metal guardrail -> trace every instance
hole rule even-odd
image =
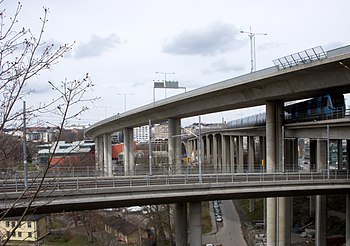
[[[272,182],[278,181],[279,182],[286,181],[290,182],[297,181],[297,182],[315,180],[350,180],[350,170],[323,170],[320,172],[285,172],[267,173],[263,172],[257,173],[234,173],[228,174],[221,173],[203,174],[200,179],[199,174],[194,174],[158,175],[120,176],[102,177],[104,176],[88,177],[66,177],[46,178],[42,188],[44,190],[68,190],[91,189],[107,188],[126,187],[131,187],[150,186],[155,185],[159,186],[180,185],[203,183],[234,183],[243,182],[247,183]],[[21,177],[15,179],[10,179],[0,185],[0,193],[9,192],[24,192],[24,181]],[[34,190],[38,188],[40,183],[40,178],[31,178],[28,182],[29,186],[29,190]]]

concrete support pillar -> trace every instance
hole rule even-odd
[[[103,175],[104,172],[103,161],[104,152],[103,147],[103,137],[99,136],[95,138],[95,153],[96,167],[96,171],[98,175]]]
[[[266,103],[266,167],[267,173],[272,173],[275,171],[276,159],[276,143],[276,118],[275,116],[276,112],[275,108],[276,106],[274,102],[270,102]]]
[[[125,174],[128,175],[134,175],[134,165],[135,167],[134,158],[134,149],[133,132],[133,128],[125,128],[123,129],[124,141],[124,166]]]
[[[309,147],[310,163],[310,171],[314,171],[318,169],[316,167],[317,159],[316,155],[317,153],[317,141],[315,140],[311,140],[310,138],[309,143]]]
[[[281,115],[282,109],[282,104],[278,102],[274,101],[270,101],[266,103],[266,167],[267,173],[272,173],[281,168],[282,158],[282,154],[281,156],[282,149],[281,145],[282,141],[282,133],[281,135],[282,127],[282,120]],[[277,198],[267,198],[267,224],[266,228],[267,240],[268,245],[276,245],[278,235],[282,235],[285,234],[282,228],[287,228],[288,226],[285,220],[278,220],[278,214],[276,214],[277,202]],[[285,203],[281,202],[283,203],[278,204],[279,209],[285,210]],[[277,223],[279,223],[277,227]]]
[[[210,149],[211,143],[209,135],[207,135],[206,138],[206,161],[210,167],[211,161],[211,153]]]
[[[181,135],[181,119],[176,118],[172,118],[168,120],[168,150],[169,164],[172,170],[172,173],[180,173],[181,169],[181,137],[176,137],[180,135]]]
[[[343,161],[343,155],[342,140],[337,140],[337,145],[338,153],[337,151],[338,155],[337,154],[338,158],[338,170],[342,170],[343,168],[343,164],[342,159]]]
[[[350,170],[350,140],[347,140],[346,147],[346,152],[347,158],[346,169],[349,170]]]
[[[261,169],[262,169],[263,172],[266,167],[266,163],[265,148],[265,137],[261,137],[263,136],[259,137],[259,152],[260,164],[259,164]],[[264,162],[264,167],[263,165]]]
[[[191,202],[189,205],[189,244],[192,246],[202,246],[202,229],[201,206],[201,202]]]
[[[298,140],[296,139],[286,139],[285,142],[285,147],[284,151],[285,153],[284,157],[285,163],[285,171],[294,171],[294,172],[298,171]]]
[[[217,139],[214,133],[213,136],[213,160],[214,172],[216,173],[218,170],[218,154]]]
[[[103,135],[104,149],[104,174],[107,176],[111,176],[112,174],[112,152],[111,139],[111,135],[109,134],[105,134]]]
[[[283,246],[287,246],[291,244],[291,238],[292,218],[292,198],[290,197],[279,197],[278,199],[277,197],[278,214],[277,212],[278,218],[278,227],[277,225],[278,231],[278,244],[276,245]]]
[[[218,134],[217,141],[217,146],[218,148],[217,153],[218,159],[217,157],[218,161],[218,169],[221,174],[222,172],[222,157],[223,159],[222,152],[222,144],[223,146],[222,135],[220,134]]]
[[[192,140],[188,140],[186,141],[187,145],[187,153],[188,157],[192,158],[193,156],[192,155],[193,149],[192,144]]]
[[[205,148],[204,145],[205,147],[204,142],[204,138],[202,137],[200,141],[201,141],[201,153],[202,167],[202,171],[204,170],[204,166],[203,164],[205,156],[204,149]],[[199,144],[198,146],[198,156],[199,154]]]
[[[315,237],[316,245],[319,246],[326,246],[327,232],[326,228],[327,210],[327,201],[326,196],[322,195],[317,195],[316,198],[316,210],[315,227],[316,231],[315,233]]]
[[[316,170],[319,171],[323,170],[327,168],[327,141],[325,140],[317,140],[316,160]]]
[[[243,136],[238,136],[238,137],[237,141],[238,139],[237,152],[238,156],[237,171],[239,173],[243,173],[244,169],[244,161],[243,154],[244,156],[243,152],[244,154],[243,147]]]
[[[250,173],[254,172],[255,166],[254,149],[254,137],[250,136],[248,136],[247,138],[248,150],[247,148],[248,156],[247,160],[248,164],[248,172]]]
[[[230,172],[233,173],[235,172],[235,144],[234,137],[232,136],[230,136],[230,146],[229,150],[230,160]]]
[[[300,139],[296,138],[293,141],[293,155],[292,153],[293,157],[293,171],[298,171],[299,169],[299,150],[298,146],[299,140]]]
[[[276,133],[275,106],[275,102],[267,102],[266,105],[266,167],[267,173],[272,173],[275,171],[276,157]],[[276,198],[266,198],[267,209],[266,207],[267,219],[266,231],[267,241],[268,245],[276,245],[276,241],[277,237],[276,232]]]
[[[228,148],[226,138],[224,135],[221,135],[221,141],[222,145],[221,150],[222,162],[221,166],[222,164],[222,173],[226,173],[227,171],[227,146]]]
[[[255,168],[254,147],[254,137],[250,136],[248,136],[247,139],[247,145],[248,143],[247,150],[248,154],[247,158],[248,170],[249,173],[253,173]],[[255,199],[249,199],[249,211],[252,212],[255,210]]]
[[[277,240],[276,232],[277,228],[276,221],[277,213],[276,215],[277,208],[276,204],[277,200],[276,198],[266,198],[266,223],[267,221],[266,228],[266,233],[267,241],[268,245],[276,245],[276,238]]]
[[[345,240],[346,246],[350,246],[350,195],[348,194],[346,194],[346,231],[345,235],[346,239]]]
[[[177,203],[175,206],[175,211],[176,235],[176,245],[187,245],[187,204],[185,203]]]

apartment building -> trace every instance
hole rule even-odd
[[[49,233],[49,226],[48,217],[45,215],[28,215],[30,216],[25,216],[19,227],[15,231],[12,235],[10,239],[12,241],[19,241],[36,242],[40,240],[44,237]],[[19,222],[20,217],[10,217],[0,220],[0,237],[1,241],[6,240],[10,236],[12,231],[16,226]]]

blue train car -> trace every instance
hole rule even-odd
[[[329,94],[317,97],[312,99],[290,105],[284,107],[284,109],[287,114],[285,119],[292,121],[302,121],[319,120],[337,118],[341,118],[345,116],[345,102],[343,94]]]

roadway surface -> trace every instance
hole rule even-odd
[[[222,213],[223,221],[222,223],[219,222],[218,230],[211,233],[203,236],[203,244],[210,243],[216,245],[229,246],[234,245],[245,246],[247,245],[243,237],[239,216],[235,207],[232,200],[223,200],[220,205]],[[217,223],[213,214],[211,212],[212,219],[212,223]],[[210,202],[210,207],[213,204]]]
[[[201,184],[197,176],[179,175],[171,177],[167,176],[136,177],[104,177],[48,179],[38,194],[31,207],[35,209],[34,213],[50,213],[66,211],[76,211],[117,207],[125,207],[141,205],[205,201],[266,197],[277,197],[290,196],[340,194],[350,192],[350,181],[348,172],[333,172],[328,176],[324,173],[281,173],[267,174],[261,173],[239,174],[203,175]],[[13,180],[8,180],[1,185],[0,196],[0,212],[3,212],[15,203],[15,207],[9,210],[7,216],[16,216],[21,214],[28,203],[28,198],[33,196],[38,182],[33,182],[31,188],[23,194],[23,188]]]

